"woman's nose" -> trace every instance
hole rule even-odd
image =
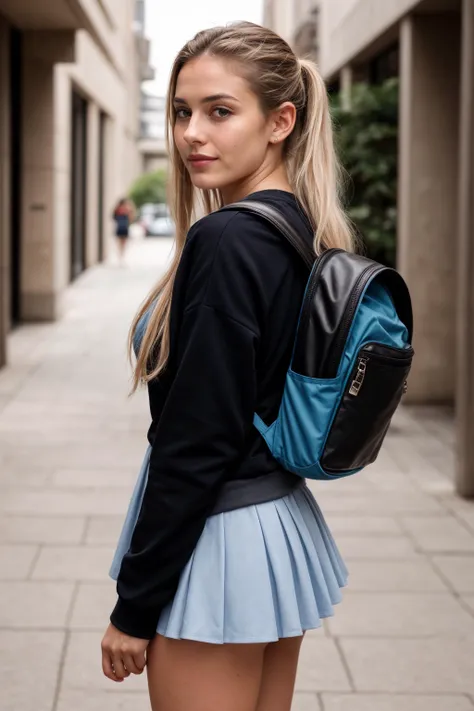
[[[197,143],[203,143],[204,141],[203,133],[201,123],[198,119],[198,117],[192,116],[190,120],[184,133],[184,138],[186,142],[190,145]]]

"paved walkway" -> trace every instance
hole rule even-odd
[[[148,419],[145,393],[127,400],[128,379],[124,345],[128,324],[141,298],[161,272],[170,246],[168,241],[150,240],[133,244],[129,269],[106,266],[89,271],[68,291],[65,317],[58,324],[21,327],[10,339],[10,367],[0,371],[0,711],[145,711],[148,707],[144,678],[134,677],[118,688],[101,675],[99,643],[116,593],[106,576],[116,537],[145,448]],[[305,639],[293,711],[474,711],[474,505],[456,499],[452,493],[452,430],[449,413],[439,410],[403,410],[398,414],[378,463],[353,479],[314,487],[351,571],[350,586],[333,619]]]

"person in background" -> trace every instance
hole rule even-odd
[[[130,223],[132,222],[134,215],[134,210],[131,201],[125,198],[121,198],[114,209],[113,215],[116,225],[115,234],[117,241],[120,265],[124,265],[126,247],[129,236]]]

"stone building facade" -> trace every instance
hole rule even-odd
[[[141,171],[142,161],[138,146],[140,94],[141,81],[154,77],[148,61],[149,44],[144,34],[143,0],[57,0],[0,0],[0,366],[7,361],[7,333],[18,323],[26,321],[53,320],[61,314],[62,297],[68,284],[90,266],[102,260],[107,254],[111,231],[110,217],[115,201],[126,191],[134,177]]]

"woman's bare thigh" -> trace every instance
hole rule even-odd
[[[148,647],[147,658],[147,675],[152,711],[256,711],[260,690],[266,644],[232,644],[216,645],[184,640],[174,640],[157,635]]]
[[[300,650],[303,636],[288,638],[281,639],[277,642],[269,644],[265,650],[259,699],[255,711],[290,711],[291,708]]]

